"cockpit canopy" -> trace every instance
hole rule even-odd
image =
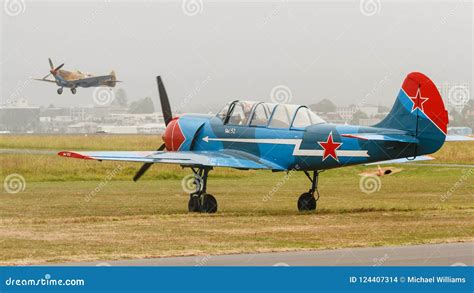
[[[324,123],[325,121],[318,116],[305,106],[299,105],[280,104],[249,101],[241,101],[237,100],[227,104],[217,115],[226,125],[228,125],[276,128],[286,129],[290,128],[301,129],[314,124]]]

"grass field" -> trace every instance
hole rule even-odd
[[[187,213],[188,196],[181,188],[181,178],[190,172],[173,166],[155,166],[136,184],[130,180],[140,164],[122,164],[117,175],[108,179],[107,174],[116,170],[118,162],[95,162],[66,159],[55,155],[0,155],[0,178],[3,182],[6,176],[16,172],[25,178],[25,190],[12,195],[2,188],[0,196],[0,264],[33,264],[81,260],[101,260],[182,255],[273,251],[467,241],[474,241],[474,170],[469,168],[402,166],[403,172],[395,175],[382,177],[380,190],[369,195],[360,190],[358,173],[367,167],[351,167],[328,171],[321,174],[320,183],[321,198],[316,213],[299,214],[296,209],[296,199],[310,186],[302,173],[285,177],[285,173],[279,173],[217,169],[211,173],[208,189],[219,201],[219,213],[211,215]],[[160,139],[152,136],[63,136],[59,137],[37,136],[0,136],[0,148],[53,149],[88,149],[89,143],[92,149],[155,149]],[[436,162],[474,164],[474,149],[467,143],[448,144],[436,155]]]

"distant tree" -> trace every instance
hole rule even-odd
[[[350,123],[353,124],[359,124],[360,119],[365,119],[369,117],[363,112],[359,110],[353,114],[352,119]]]
[[[154,112],[155,111],[154,107],[154,103],[150,97],[146,97],[137,101],[133,101],[130,105],[128,113],[132,114],[149,114]]]
[[[474,100],[470,99],[472,100],[469,100],[465,107],[463,109],[462,114],[465,120],[466,126],[473,128],[474,128],[474,115],[471,113],[474,113]]]
[[[466,126],[468,123],[467,119],[465,119],[463,115],[457,111],[453,110],[455,111],[451,111],[452,120],[449,124],[449,126],[456,126],[454,127],[461,126]]]
[[[125,90],[121,88],[119,88],[114,92],[115,97],[112,103],[112,105],[125,107],[128,105],[128,101],[127,94]]]
[[[316,112],[326,113],[331,112],[335,112],[337,107],[336,106],[336,105],[329,100],[327,99],[323,99],[317,103],[310,105],[310,109]]]

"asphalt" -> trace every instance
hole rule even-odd
[[[345,249],[266,253],[250,254],[215,255],[137,259],[112,261],[80,262],[57,264],[67,266],[467,266],[474,266],[474,242],[466,242],[464,243],[436,244],[423,245],[364,248],[349,248]]]

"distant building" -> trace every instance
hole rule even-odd
[[[98,128],[97,125],[97,123],[91,122],[80,122],[78,123],[67,126],[67,128],[66,132],[72,134],[95,133],[96,133]]]
[[[40,107],[29,107],[27,103],[26,99],[21,99],[13,101],[7,105],[0,107],[0,131],[18,133],[36,132],[39,130],[40,120]]]
[[[166,125],[162,123],[149,123],[151,124],[146,124],[137,126],[137,133],[144,134],[162,134],[164,131],[166,127]]]
[[[354,105],[350,105],[352,106],[344,107],[337,107],[336,111],[337,113],[343,121],[348,121],[352,120],[353,115],[357,112],[358,108]]]
[[[136,134],[138,133],[137,126],[129,125],[99,125],[97,128],[97,132],[115,134]]]
[[[448,82],[437,85],[438,90],[448,110],[455,110],[460,113],[463,110],[470,98],[470,84],[466,82]]]
[[[469,127],[448,127],[448,134],[451,135],[459,135],[468,136],[472,135],[472,129]]]

